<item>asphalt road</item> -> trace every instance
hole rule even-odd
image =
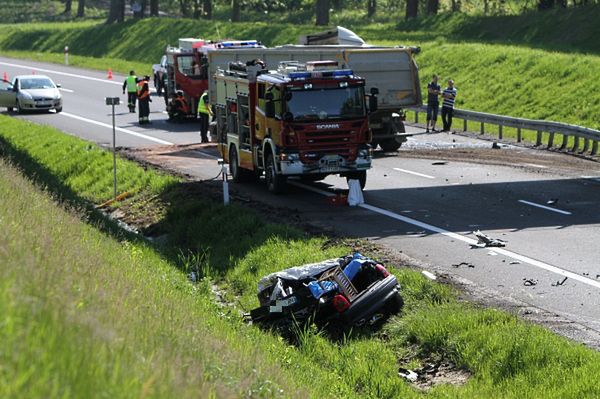
[[[561,160],[567,155],[549,154],[546,164],[531,163],[527,155],[541,156],[539,151],[506,147],[500,151],[513,151],[516,160],[502,164],[487,162],[483,159],[439,161],[438,157],[412,157],[411,151],[430,148],[453,152],[453,148],[489,148],[491,143],[458,136],[436,135],[412,137],[398,155],[377,157],[369,174],[364,205],[354,208],[331,206],[325,199],[335,191],[347,188],[345,180],[329,176],[324,182],[309,186],[295,182],[287,196],[272,196],[260,185],[241,185],[233,189],[271,205],[285,207],[295,211],[293,217],[302,218],[341,234],[371,239],[401,253],[421,267],[438,275],[447,275],[463,283],[480,297],[490,298],[491,302],[514,303],[535,320],[537,314],[544,314],[543,322],[556,330],[594,346],[600,347],[600,211],[600,163],[582,161],[568,167],[561,167]],[[112,136],[110,109],[103,103],[106,96],[121,96],[123,75],[107,81],[105,73],[34,62],[0,58],[0,73],[7,72],[10,77],[34,71],[48,75],[63,86],[64,112],[60,114],[38,114],[13,116],[54,126],[71,134],[105,145],[109,144]],[[131,148],[198,143],[198,124],[174,124],[167,122],[162,99],[155,97],[151,107],[153,124],[148,127],[138,127],[136,115],[127,113],[126,105],[119,106],[117,114],[117,145]],[[178,151],[165,161],[173,167],[201,179],[215,176],[218,171],[213,152],[208,148],[201,151]],[[505,248],[471,248],[476,239],[471,232],[479,229],[491,236],[509,242]]]

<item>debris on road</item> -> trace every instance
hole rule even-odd
[[[501,147],[495,140],[492,145],[492,149],[501,149]]]
[[[436,280],[437,278],[434,274],[428,271],[424,270],[421,273],[427,278],[431,280]]]
[[[538,284],[538,281],[534,279],[525,279],[524,277],[523,282],[524,280],[523,285],[526,286],[534,286]]]
[[[557,199],[551,199],[546,202],[547,205],[553,205],[557,204],[559,200]]]
[[[553,286],[560,286],[564,285],[564,284],[568,278],[568,277],[565,276],[564,279],[561,280],[551,284]]]
[[[258,283],[258,298],[261,306],[251,311],[250,316],[253,322],[268,324],[284,331],[293,326],[295,322],[301,324],[310,320],[316,324],[343,331],[354,326],[373,323],[383,317],[398,313],[404,304],[400,292],[400,286],[395,276],[389,273],[382,263],[363,256],[358,252],[353,255],[287,269],[263,277]]]
[[[506,247],[506,241],[498,239],[492,238],[485,234],[479,230],[472,232],[478,238],[478,242],[476,244],[472,244],[471,247],[473,248],[496,247]]]
[[[472,263],[466,262],[461,262],[457,264],[452,264],[452,266],[456,268],[460,268],[462,266],[467,266],[469,268],[475,268],[475,267]]]
[[[446,161],[435,161],[437,162],[433,162],[432,165],[437,166],[445,165],[449,163]]]
[[[521,262],[519,261],[512,261],[508,263],[511,265],[521,264]]]
[[[415,371],[407,369],[401,367],[398,371],[398,375],[403,378],[410,382],[416,382],[419,377],[419,376]]]

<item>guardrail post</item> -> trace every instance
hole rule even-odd
[[[573,147],[571,151],[574,153],[576,153],[578,151],[580,142],[579,137],[580,136],[575,136],[574,139],[574,143]]]
[[[501,125],[499,125],[499,131],[498,136],[499,140],[502,140],[503,138],[503,126]]]
[[[584,145],[582,151],[581,149],[581,153],[585,153],[589,151],[590,144],[590,140],[586,138],[585,140],[584,138]]]
[[[560,149],[561,150],[565,150],[567,148],[568,142],[568,136],[564,134],[563,133],[563,138],[562,143]]]
[[[519,144],[522,140],[522,134],[520,126],[518,129],[517,127],[517,142],[519,142]]]
[[[463,122],[463,131],[466,132],[467,130],[467,119],[464,119]]]
[[[419,112],[415,110],[415,123],[418,123],[419,121],[419,120],[418,116]]]
[[[485,132],[484,124],[485,123],[481,122],[480,133],[481,134],[483,135]]]
[[[598,141],[593,141],[592,146],[591,155],[597,155],[598,153]]]
[[[537,133],[536,142],[536,146],[540,146],[542,143],[542,131],[539,131],[538,129]]]
[[[553,131],[549,132],[548,145],[547,147],[550,148],[552,148],[554,144],[554,139],[555,133],[556,132]]]

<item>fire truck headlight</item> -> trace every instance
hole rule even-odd
[[[368,158],[370,154],[368,149],[362,149],[358,151],[358,157],[361,158]]]

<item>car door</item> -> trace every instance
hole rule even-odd
[[[13,89],[13,85],[8,82],[4,81],[0,81],[0,107],[6,107],[10,108],[16,106],[16,97],[17,93]]]

